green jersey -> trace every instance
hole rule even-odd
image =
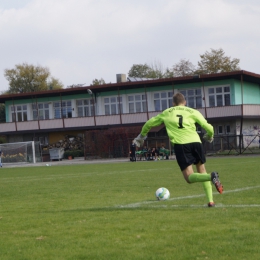
[[[175,106],[165,110],[161,113],[154,117],[153,117],[146,122],[143,127],[141,133],[142,136],[146,136],[152,127],[158,126],[164,123],[165,127],[166,127],[167,133],[170,139],[171,143],[176,144],[184,144],[196,142],[201,142],[200,138],[197,132],[196,133],[196,128],[195,123],[199,124],[203,128],[206,130],[207,133],[211,138],[214,134],[214,130],[212,125],[207,122],[207,121],[199,111],[185,106]]]

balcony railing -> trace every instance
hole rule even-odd
[[[0,132],[3,133],[23,131],[41,130],[64,129],[68,129],[86,127],[97,127],[111,125],[143,124],[150,118],[157,115],[160,112],[145,112],[141,113],[128,114],[114,115],[98,115],[91,117],[85,117],[69,118],[29,121],[20,122],[2,123],[0,125]],[[235,106],[217,107],[210,107],[197,109],[208,119],[216,118],[237,117],[245,116],[248,117],[255,117],[260,116],[260,105],[233,105]]]

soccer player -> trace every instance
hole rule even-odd
[[[161,113],[147,121],[143,126],[140,134],[134,139],[135,143],[138,147],[142,145],[147,135],[151,128],[164,124],[171,142],[174,146],[175,153],[177,162],[187,183],[202,182],[208,201],[208,207],[214,207],[215,205],[213,198],[211,182],[213,183],[220,194],[223,192],[223,187],[221,183],[217,172],[207,173],[204,163],[206,162],[205,156],[200,138],[196,130],[196,123],[206,130],[206,134],[202,138],[209,142],[213,142],[214,131],[213,126],[209,124],[200,112],[192,108],[187,107],[185,97],[180,93],[176,93],[173,97],[173,107],[166,109]],[[192,164],[195,164],[197,172],[193,171]]]
[[[130,161],[135,162],[136,162],[136,145],[134,140],[132,140],[132,142],[130,146]]]
[[[3,153],[0,149],[0,167],[2,167],[2,159]]]

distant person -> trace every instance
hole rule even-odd
[[[161,145],[161,148],[159,150],[159,155],[163,156],[162,157],[163,160],[165,155],[166,157],[166,150],[164,146],[165,145]]]
[[[145,160],[148,160],[148,149],[146,145],[142,148],[143,157],[144,155]]]
[[[155,162],[156,161],[159,159],[160,160],[158,156],[159,154],[158,150],[154,147],[153,147],[151,151],[152,156]]]
[[[135,140],[133,140],[130,146],[130,161],[135,162],[136,162],[136,145],[134,141]]]
[[[152,150],[149,146],[147,154],[147,158],[148,160],[152,160],[153,159],[152,156]]]
[[[180,93],[176,93],[173,97],[173,107],[166,109],[161,113],[147,121],[142,128],[141,133],[134,139],[137,146],[142,145],[147,135],[151,128],[164,124],[171,142],[174,146],[176,159],[186,181],[188,183],[202,182],[208,202],[208,207],[214,207],[213,195],[212,191],[211,180],[219,193],[223,193],[223,187],[221,183],[217,172],[207,173],[204,164],[206,160],[202,144],[199,136],[196,130],[196,123],[206,130],[207,133],[203,136],[204,140],[211,142],[213,141],[214,129],[212,125],[208,123],[201,113],[199,111],[192,108],[186,107],[186,101],[184,96]],[[194,173],[192,165],[196,165],[197,172]]]
[[[0,149],[0,167],[2,167],[2,159],[3,153]]]

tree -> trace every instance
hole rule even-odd
[[[172,69],[172,73],[174,77],[181,77],[194,75],[195,67],[189,60],[181,59],[179,62],[174,65]]]
[[[134,64],[129,71],[128,74],[129,77],[146,78],[158,79],[163,78],[169,77],[169,75],[171,76],[172,74],[168,68],[164,69],[161,63],[157,61],[156,61],[150,65],[146,64]]]
[[[152,71],[151,67],[146,64],[134,64],[129,71],[128,74],[129,77],[133,77],[146,78],[152,78]]]
[[[9,88],[8,93],[18,93],[33,92],[46,90],[53,89],[59,89],[63,88],[62,83],[57,79],[51,76],[49,69],[45,67],[30,65],[26,63],[15,65],[15,69],[5,69],[4,76],[9,82]]]
[[[59,89],[63,88],[63,84],[57,79],[53,77],[51,77],[50,80],[47,81],[47,89],[51,90],[55,89]]]
[[[150,66],[151,70],[151,78],[165,78],[165,75],[166,71],[165,71],[163,66],[161,62],[157,61],[153,62]]]
[[[102,85],[106,84],[106,83],[103,78],[98,79],[100,80],[96,79],[95,78],[92,82],[92,84],[90,84],[91,86]]]
[[[172,69],[166,68],[166,70],[164,74],[164,78],[170,78],[174,77],[174,73]]]
[[[219,49],[211,49],[211,52],[206,51],[204,54],[200,55],[201,60],[198,63],[198,68],[196,72],[196,73],[201,74],[219,73],[224,72],[228,72],[238,70],[240,70],[239,65],[240,60],[236,58],[232,59],[230,58],[232,57],[225,56],[225,52],[221,48]]]

